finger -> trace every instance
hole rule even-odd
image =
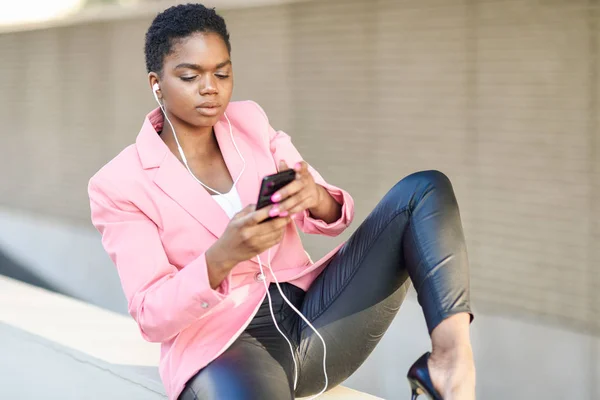
[[[285,200],[279,204],[279,214],[283,217],[287,216],[293,209],[297,208],[297,206],[305,202],[310,195],[305,192],[307,191],[301,191],[292,196],[289,197]]]
[[[255,211],[255,207],[257,207],[253,204],[249,204],[237,213],[235,214],[233,218],[240,218],[247,215],[252,212]]]
[[[273,232],[284,230],[287,224],[291,222],[291,217],[277,217],[270,220],[262,223],[248,228],[247,233],[249,236],[260,240],[260,238],[266,235],[269,235]]]
[[[276,229],[264,234],[265,235],[257,236],[256,239],[259,244],[259,247],[265,247],[265,243],[271,243],[279,241],[283,236],[285,232],[285,228],[280,228],[282,229]]]
[[[304,161],[300,161],[294,165],[294,170],[299,173],[309,172],[308,171],[308,164]]]
[[[268,221],[262,223],[252,228],[255,229],[255,233],[259,236],[268,232],[281,230],[285,228],[286,226],[291,220],[289,216],[285,217],[276,217]]]
[[[267,236],[265,236],[261,237],[261,244],[263,251],[275,245],[280,242],[283,238],[285,234],[285,229],[281,229],[273,231]]]
[[[284,236],[284,232],[282,231],[281,233],[268,242],[267,241],[265,246],[267,250],[268,249],[280,243],[282,240]]]
[[[310,204],[309,198],[305,198],[302,202],[295,204],[292,208],[287,211],[289,215],[291,215],[299,213],[309,208],[309,204]]]
[[[308,182],[310,181],[314,181],[314,177],[313,176],[310,172],[306,163],[303,163],[303,166],[297,171],[296,172],[296,179],[299,180],[304,180]]]
[[[271,231],[259,236],[254,236],[251,243],[252,247],[257,251],[261,252],[268,247],[268,244],[273,242],[279,237],[280,233],[279,231]]]
[[[287,164],[284,160],[280,160],[279,164],[279,168],[278,171],[283,171],[289,169],[288,165]]]
[[[274,216],[278,215],[278,209],[272,210],[277,205],[271,205],[251,212],[242,217],[242,223],[247,226],[251,226],[260,224],[263,221],[269,217],[272,211]]]
[[[231,221],[235,221],[240,224],[240,220],[243,225],[243,221],[245,217],[246,217],[250,214],[255,211],[255,206],[254,204],[250,204],[242,209],[231,218]]]
[[[295,180],[276,192],[271,198],[272,202],[280,202],[297,193],[302,190],[304,186],[304,182],[299,180]]]
[[[245,245],[252,251],[259,252],[259,253],[270,247],[269,243],[276,242],[279,236],[284,234],[286,225],[292,221],[291,218],[277,218],[267,222],[257,225],[248,227],[244,227],[242,232],[243,234]]]
[[[251,239],[248,244],[255,250],[261,252],[270,247],[275,243],[281,240],[281,239],[285,233],[286,228],[273,229],[269,230],[260,234],[252,233]]]

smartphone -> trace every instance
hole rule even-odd
[[[296,172],[292,169],[288,169],[272,175],[265,176],[262,181],[256,206],[256,210],[263,208],[272,204],[271,198],[273,194],[294,180],[296,176]],[[270,216],[266,221],[272,219]]]

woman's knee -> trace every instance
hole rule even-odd
[[[411,174],[399,181],[398,184],[406,183],[409,185],[417,187],[434,187],[438,188],[447,187],[451,187],[451,183],[449,178],[442,172],[438,170],[426,170],[422,171],[419,171]]]
[[[407,207],[413,205],[427,193],[433,189],[444,191],[452,191],[452,185],[448,177],[443,173],[437,170],[426,170],[413,173],[400,180],[388,193],[385,199],[403,207]]]

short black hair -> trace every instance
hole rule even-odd
[[[215,8],[208,8],[201,4],[184,4],[171,7],[158,14],[152,22],[145,36],[145,59],[147,72],[155,72],[161,75],[163,67],[164,58],[171,53],[173,46],[180,40],[198,32],[218,34],[222,38],[226,45],[229,53],[231,53],[231,48],[229,36],[224,19],[216,13]]]

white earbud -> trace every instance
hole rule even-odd
[[[153,95],[155,99],[155,100],[163,111],[163,112],[166,110],[164,110],[157,93],[160,88],[158,84],[159,83],[154,83],[152,87],[153,91]]]

